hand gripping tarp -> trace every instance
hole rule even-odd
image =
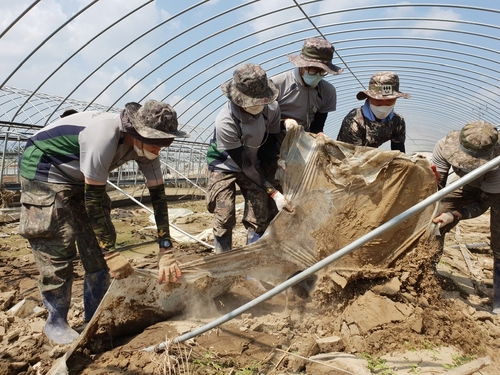
[[[287,134],[282,147],[277,175],[282,185],[284,194],[294,208],[294,213],[282,211],[275,218],[259,241],[220,255],[213,255],[181,266],[183,273],[181,283],[162,287],[150,278],[133,277],[113,282],[94,317],[80,338],[51,370],[51,374],[67,374],[66,363],[76,348],[92,346],[96,351],[99,333],[105,332],[105,336],[117,336],[124,333],[138,332],[149,325],[176,315],[200,298],[213,298],[228,291],[234,277],[246,275],[275,284],[283,282],[294,273],[309,267],[381,225],[436,192],[436,181],[428,161],[420,156],[411,157],[397,151],[387,151],[371,148],[354,146],[332,140],[322,135],[317,136],[304,132],[300,125],[287,128]],[[426,232],[435,207],[431,205],[333,264],[326,271],[333,273],[339,269],[359,270],[367,266],[388,267],[397,259],[410,250],[418,238]]]

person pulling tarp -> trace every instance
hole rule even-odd
[[[133,333],[162,319],[166,319],[202,303],[210,303],[212,298],[229,290],[234,279],[246,275],[277,285],[283,282],[296,272],[308,268],[425,199],[437,191],[436,181],[428,160],[422,157],[411,157],[398,151],[388,151],[356,146],[332,140],[323,135],[313,135],[304,131],[303,127],[289,124],[281,152],[278,176],[283,187],[283,194],[294,208],[294,212],[280,211],[258,241],[219,255],[213,255],[181,265],[183,273],[179,283],[170,283],[168,289],[160,288],[147,278],[115,280],[91,322],[81,336],[80,342],[73,345],[56,367],[64,368],[75,350],[110,339],[110,333]],[[347,269],[353,272],[376,268],[388,268],[413,249],[413,243],[425,236],[436,206],[429,206],[322,270],[322,276],[331,278]],[[101,345],[99,350],[104,350],[107,345]]]

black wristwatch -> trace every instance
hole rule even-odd
[[[164,240],[159,240],[159,247],[162,248],[169,248],[173,246],[171,241],[168,239],[162,239]]]

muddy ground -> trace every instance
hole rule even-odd
[[[169,346],[167,350],[151,353],[140,350],[179,336],[215,319],[260,295],[269,285],[256,283],[243,277],[235,281],[229,293],[216,298],[210,306],[205,306],[196,314],[182,315],[151,325],[140,333],[113,338],[112,347],[102,352],[93,352],[89,349],[81,349],[67,362],[71,374],[354,374],[474,374],[491,375],[500,374],[500,317],[491,314],[492,272],[492,258],[489,246],[489,218],[487,213],[479,218],[460,223],[458,229],[447,235],[444,254],[440,254],[436,242],[423,239],[391,269],[366,269],[351,273],[334,273],[330,270],[320,272],[312,293],[304,300],[289,290],[272,298],[230,321],[184,343]],[[67,348],[50,346],[42,332],[46,315],[36,285],[38,275],[27,241],[17,235],[17,222],[13,220],[0,226],[0,374],[45,374]],[[137,268],[152,268],[155,264],[155,229],[143,229],[151,225],[147,211],[136,206],[115,208],[113,214],[119,245]],[[180,207],[192,210],[193,214],[176,220],[174,225],[194,235],[210,228],[211,216],[205,212],[204,200],[184,200],[170,203],[171,208]],[[80,329],[83,323],[82,270],[77,259],[72,305],[69,321],[72,326]],[[176,243],[175,253],[181,263],[199,257],[212,256],[211,249],[202,245]],[[244,232],[239,224],[235,232],[235,246],[244,244]]]

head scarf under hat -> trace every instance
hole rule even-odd
[[[388,99],[393,99],[401,97],[406,98],[404,99],[410,98],[410,94],[404,93],[399,91],[399,78],[397,74],[393,72],[383,71],[382,72],[378,72],[373,75],[370,80],[368,90],[364,90],[359,92],[356,96],[358,100],[362,100],[368,97],[375,99],[381,100]]]
[[[149,100],[142,106],[138,103],[132,102],[125,105],[124,115],[125,114],[130,126],[126,127],[126,131],[131,134],[134,138],[140,139],[145,143],[153,145],[166,146],[170,145],[172,138],[180,137],[185,138],[189,137],[189,134],[183,131],[177,130],[178,126],[177,115],[173,107],[169,104],[153,100]]]
[[[221,85],[222,92],[235,104],[241,107],[247,107],[270,104],[275,101],[278,95],[278,90],[272,81],[267,78],[267,74],[261,66],[257,64],[246,63],[242,65],[235,70],[233,74],[233,79]]]
[[[333,75],[337,75],[342,73],[343,69],[331,63],[335,50],[332,44],[326,40],[321,38],[309,38],[305,40],[302,50],[299,55],[287,55],[288,59],[297,67],[316,67],[324,70]]]
[[[460,130],[449,132],[445,139],[443,150],[443,155],[452,166],[463,170],[469,172],[477,168],[491,160],[500,154],[500,150],[498,142],[498,131],[493,125],[485,121],[475,121],[467,124]]]

